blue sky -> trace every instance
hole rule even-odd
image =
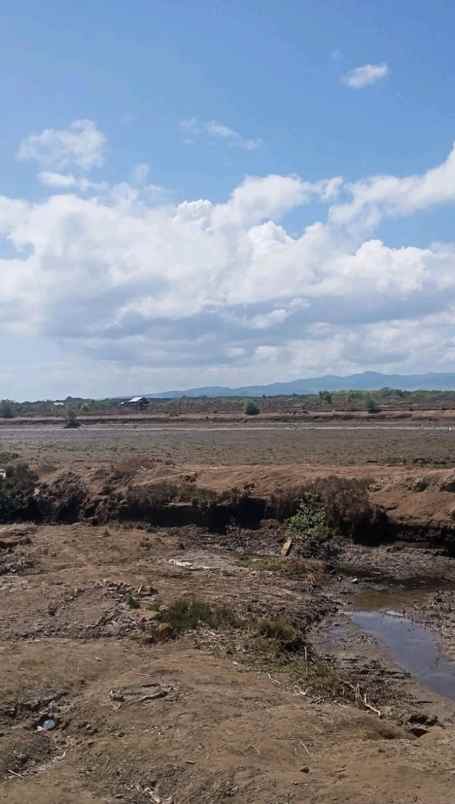
[[[275,381],[328,372],[348,373],[365,369],[400,371],[455,370],[455,249],[452,224],[455,199],[455,156],[449,161],[455,135],[453,92],[455,8],[448,2],[284,1],[280,3],[209,0],[197,2],[69,3],[61,2],[5,2],[0,13],[0,88],[3,110],[0,138],[0,330],[3,346],[0,397],[28,398],[78,394],[102,396],[198,385]]]

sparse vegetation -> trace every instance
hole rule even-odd
[[[274,556],[258,557],[248,556],[241,556],[239,560],[241,565],[248,567],[257,571],[278,573],[286,576],[289,578],[299,579],[305,582],[306,587],[311,586],[319,581],[324,572],[324,565],[318,561],[293,559],[294,558],[282,558]]]
[[[266,642],[262,642],[262,648],[276,656],[282,655],[284,653],[293,653],[302,648],[303,643],[296,627],[285,618],[281,617],[275,618],[265,618],[260,620],[257,624],[257,633],[260,639]]]
[[[176,600],[173,604],[160,613],[160,619],[164,622],[169,623],[172,627],[174,633],[178,635],[201,626],[208,626],[214,629],[222,627],[239,627],[239,620],[231,608],[225,606],[211,605],[207,602],[203,600],[195,598],[181,598]]]
[[[333,397],[331,392],[324,390],[319,392],[319,400],[324,404],[326,404],[331,405],[333,401]]]

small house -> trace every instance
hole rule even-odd
[[[141,396],[137,396],[132,398],[121,403],[121,407],[127,407],[140,410],[144,410],[149,404],[149,400],[145,397]]]

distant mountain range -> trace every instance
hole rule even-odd
[[[317,393],[323,390],[331,391],[348,390],[376,390],[386,387],[404,390],[455,390],[455,373],[430,373],[418,375],[385,374],[374,372],[364,372],[346,376],[329,375],[286,382],[280,382],[264,385],[255,385],[235,388],[231,388],[222,386],[202,387],[156,393],[145,395],[151,399],[175,399],[185,397],[253,397]]]

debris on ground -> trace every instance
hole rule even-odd
[[[287,557],[290,553],[293,547],[293,545],[294,541],[292,536],[289,536],[284,543],[281,549],[281,556],[283,557]]]
[[[109,694],[112,701],[127,704],[143,703],[165,697],[174,689],[169,686],[163,686],[158,683],[149,683],[151,684],[132,685],[111,689]]]

